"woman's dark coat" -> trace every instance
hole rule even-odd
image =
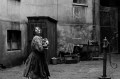
[[[44,50],[42,44],[42,37],[38,36],[34,36],[34,37],[31,43],[31,47],[32,51],[27,60],[26,61],[26,65],[25,63],[26,67],[24,71],[24,77],[37,78],[46,79],[49,75],[50,77],[50,74],[48,68],[47,62],[45,56]]]

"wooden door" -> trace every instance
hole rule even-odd
[[[47,38],[48,39],[50,43],[49,48],[48,50],[45,50],[46,56],[49,64],[50,59],[54,56],[56,56],[57,44],[57,36],[56,32],[57,34],[57,29],[56,25],[57,21],[49,17],[41,16],[42,17],[38,16],[40,17],[28,17],[28,51],[30,54],[31,50],[30,51],[31,47],[30,45],[33,38],[33,31],[35,27],[40,27],[42,30],[42,34],[40,35],[44,38]]]

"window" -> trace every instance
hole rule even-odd
[[[87,0],[73,0],[73,19],[75,22],[84,23],[86,22],[86,18],[85,15],[87,6],[88,8],[87,4]]]
[[[80,6],[74,5],[73,8],[73,18],[76,22],[85,23],[86,21],[85,13],[86,7],[82,6]]]
[[[10,0],[12,1],[16,1],[20,2],[22,0]]]
[[[7,30],[7,42],[8,46],[7,50],[9,51],[16,50],[20,50],[21,48],[21,31],[17,30]]]
[[[86,0],[73,0],[73,3],[82,4],[86,4]]]

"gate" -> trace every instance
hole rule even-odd
[[[118,14],[117,9],[118,8],[108,7],[102,7],[101,5],[100,10],[100,35],[101,47],[101,49],[103,45],[102,44],[104,38],[107,37],[108,40],[112,45],[114,49],[114,50],[118,50],[118,41],[117,40],[118,38],[113,39],[114,36],[115,38],[115,32],[118,32],[118,24],[117,26],[118,18],[117,19],[118,15],[117,12]],[[116,42],[112,42],[115,41],[116,40]]]

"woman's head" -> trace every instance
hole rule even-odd
[[[40,27],[35,27],[34,31],[35,33],[35,35],[40,35],[42,30],[41,31]]]

